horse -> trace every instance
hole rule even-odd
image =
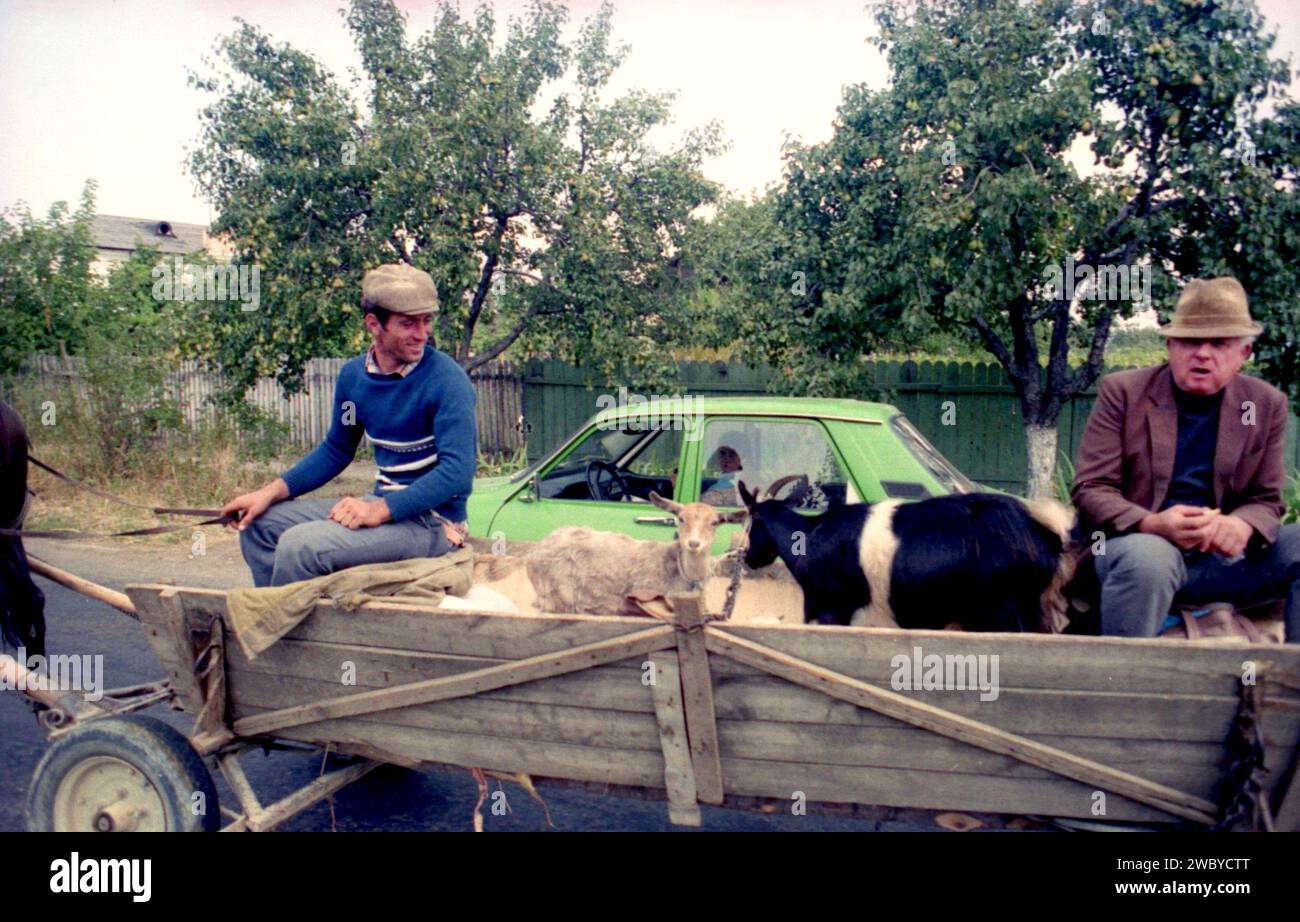
[[[27,656],[45,654],[44,594],[32,579],[21,537],[0,534],[0,645],[24,648]],[[29,440],[21,417],[0,399],[0,529],[20,529],[27,502],[27,469]]]

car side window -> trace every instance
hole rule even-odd
[[[632,422],[619,428],[595,429],[579,442],[567,456],[540,477],[542,498],[602,501],[647,501],[651,490],[671,499],[681,444],[681,432],[644,427]],[[593,483],[601,495],[593,495]]]
[[[741,502],[736,484],[743,481],[748,489],[766,489],[781,478],[806,476],[810,487],[798,508],[819,512],[834,504],[843,504],[848,497],[847,479],[821,426],[811,421],[779,420],[718,419],[709,421],[704,430],[700,491],[700,502],[721,506],[737,506]],[[777,495],[788,498],[795,485],[786,485]]]

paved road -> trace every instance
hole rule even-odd
[[[384,766],[337,794],[334,804],[339,831],[462,831],[470,829],[477,788],[469,773],[447,770],[411,771]],[[160,679],[162,672],[137,622],[103,604],[41,579],[40,583],[48,598],[49,653],[102,654],[105,689]],[[0,830],[23,830],[22,808],[30,777],[45,748],[45,736],[17,691],[0,692]],[[590,794],[542,786],[555,826],[562,830],[680,830],[667,822],[665,803]],[[935,830],[933,825],[918,826],[839,817],[778,815],[705,807],[703,829],[736,831]],[[311,781],[320,771],[319,755],[275,751],[268,755],[253,752],[242,757],[246,771],[263,804],[282,797]],[[511,813],[496,817],[484,806],[485,827],[489,831],[535,831],[547,828],[541,809],[515,785],[504,786]],[[288,830],[327,831],[332,827],[328,804],[320,803],[281,828]],[[163,705],[146,711],[186,732],[191,719]],[[220,777],[217,790],[223,803],[234,804],[235,799]]]

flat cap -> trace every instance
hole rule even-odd
[[[404,263],[382,265],[365,273],[362,282],[362,300],[397,314],[416,315],[431,314],[437,312],[438,300],[436,286],[428,273]]]

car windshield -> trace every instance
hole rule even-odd
[[[598,428],[581,441],[565,459],[563,463],[566,469],[595,460],[616,463],[645,438],[651,427],[647,427],[634,420],[620,423],[609,422],[607,429]],[[510,477],[510,482],[514,483],[530,476],[553,457],[553,452]],[[572,438],[563,443],[568,444]]]
[[[977,491],[978,487],[954,466],[900,413],[890,419],[891,427],[913,455],[945,488],[954,493],[968,493]]]

